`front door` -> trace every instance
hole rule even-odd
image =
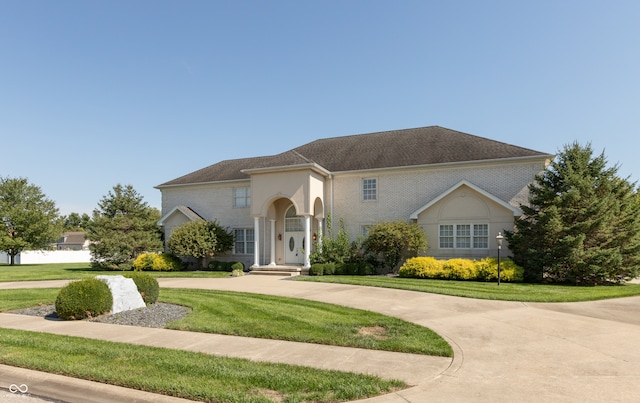
[[[285,262],[288,264],[304,264],[304,232],[285,232]]]
[[[285,214],[285,235],[284,239],[285,259],[285,263],[290,264],[304,264],[304,233],[305,235],[304,225],[302,217],[296,215],[295,207],[292,204],[287,210]]]

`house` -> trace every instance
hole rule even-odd
[[[219,224],[232,230],[235,236],[235,248],[225,259],[242,261],[252,267],[288,265],[310,266],[309,254],[316,238],[326,230],[326,219],[330,215],[335,227],[340,219],[353,240],[366,233],[368,227],[380,221],[398,221],[415,222],[424,229],[429,245],[427,255],[443,258],[461,257],[478,258],[497,255],[496,234],[513,228],[514,222],[521,214],[519,205],[527,201],[528,186],[547,166],[553,155],[437,126],[426,127],[320,139],[276,155],[222,161],[156,186],[162,193],[162,225],[167,240],[175,227],[191,220],[217,220]]]
[[[86,233],[81,231],[74,231],[72,232],[65,232],[60,239],[58,239],[54,246],[56,250],[88,250],[89,241],[86,238]]]

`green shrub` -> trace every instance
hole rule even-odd
[[[309,270],[309,275],[314,275],[318,276],[327,275],[370,275],[375,274],[375,269],[373,265],[367,262],[361,261],[363,262],[333,263],[335,262],[323,263],[313,263]]]
[[[213,260],[208,263],[208,269],[214,271],[224,271],[231,272],[235,269],[239,269],[244,270],[244,264],[241,262],[235,262],[219,261]]]
[[[309,271],[309,275],[312,276],[321,276],[324,274],[324,270],[325,264],[321,263],[315,263],[310,266]]]
[[[94,317],[109,312],[113,304],[113,298],[110,289],[106,283],[94,278],[71,282],[60,290],[55,302],[56,313],[60,318],[68,320],[77,320]]]
[[[497,268],[497,258],[485,258],[480,260],[460,259],[438,260],[432,257],[416,257],[407,260],[399,270],[399,276],[407,278],[445,279],[458,280],[489,281],[496,281],[498,277]],[[505,259],[501,261],[501,281],[510,282],[521,282],[523,279],[524,270],[509,259]]]
[[[244,276],[244,270],[242,269],[233,269],[231,273],[232,278],[233,277],[237,277]]]
[[[150,274],[138,271],[131,272],[125,273],[124,274],[125,277],[133,279],[136,286],[146,305],[152,304],[156,302],[159,296],[159,285],[157,280]]]
[[[239,271],[244,272],[244,268],[245,268],[243,263],[241,262],[234,262],[231,266],[232,271]]]
[[[132,265],[134,270],[139,271],[178,271],[181,269],[182,263],[180,259],[173,255],[166,253],[158,254],[152,253],[148,254],[144,253],[139,255],[134,261]]]

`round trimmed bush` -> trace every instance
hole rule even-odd
[[[159,296],[159,286],[158,282],[154,277],[147,273],[137,271],[133,272],[123,273],[125,277],[133,279],[134,282],[146,305],[152,304],[156,302]]]
[[[109,312],[113,304],[113,298],[110,289],[106,283],[94,278],[71,282],[60,290],[55,302],[56,313],[60,318],[68,320],[77,320],[94,317]]]

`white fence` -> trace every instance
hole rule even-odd
[[[91,259],[90,250],[54,250],[52,251],[24,251],[15,257],[15,264],[33,264],[56,263],[89,263]],[[10,256],[3,252],[0,252],[0,262],[10,263]]]

